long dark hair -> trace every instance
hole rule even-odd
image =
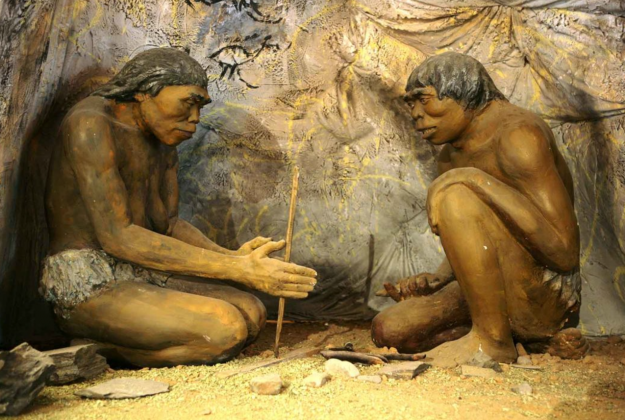
[[[173,48],[154,48],[140,53],[133,58],[107,83],[96,90],[91,94],[121,101],[130,102],[135,101],[134,95],[138,93],[145,93],[155,96],[166,86],[179,85],[192,85],[206,88],[208,80],[204,70],[198,62],[186,53]]]
[[[499,99],[506,99],[504,95],[499,91],[484,67],[479,61],[467,55],[451,52],[441,54],[430,57],[414,69],[407,82],[406,91],[409,92],[416,88],[432,86],[436,89],[439,99],[449,97],[465,105],[466,109],[480,109],[492,100]]]

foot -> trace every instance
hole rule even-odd
[[[517,352],[511,339],[509,345],[502,345],[494,344],[480,338],[473,330],[465,336],[457,340],[445,343],[427,352],[427,357],[432,359],[431,364],[439,367],[450,368],[468,363],[480,349],[493,359],[499,362],[510,363],[516,361]]]

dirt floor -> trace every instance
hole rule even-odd
[[[542,371],[525,370],[503,365],[504,371],[499,377],[490,379],[463,377],[458,369],[430,369],[413,380],[386,379],[380,384],[362,382],[355,379],[334,378],[324,387],[315,389],[304,386],[302,380],[315,370],[323,371],[324,360],[320,355],[287,362],[225,379],[215,378],[216,373],[272,358],[275,324],[269,324],[257,343],[232,362],[220,365],[133,370],[122,369],[112,370],[92,381],[58,387],[46,387],[30,409],[19,418],[30,419],[237,419],[304,419],[308,420],[327,419],[483,419],[487,420],[540,418],[551,419],[625,419],[625,342],[618,337],[593,341],[591,354],[581,361],[567,361],[545,355],[533,355],[532,360]],[[342,345],[346,342],[353,342],[357,351],[373,348],[367,323],[326,324],[322,323],[285,324],[283,331],[281,355],[293,349],[308,346],[327,335],[326,344]],[[169,393],[133,400],[87,400],[73,395],[75,391],[119,376],[158,380],[172,385]],[[279,396],[262,396],[251,393],[249,382],[253,377],[274,372],[281,375],[286,387]],[[511,388],[526,381],[533,389],[533,395],[523,396],[511,392]],[[373,375],[381,367],[358,365],[362,374]]]

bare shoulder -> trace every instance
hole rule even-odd
[[[511,105],[505,113],[500,124],[496,150],[498,159],[503,170],[507,172],[522,172],[538,170],[548,164],[554,164],[551,140],[553,136],[549,127],[539,116],[530,111]]]
[[[79,156],[86,158],[91,155],[97,155],[106,157],[114,154],[114,145],[111,134],[111,126],[113,118],[108,106],[108,100],[100,97],[91,96],[84,99],[74,106],[68,113],[63,122],[62,130],[64,147],[71,157]]]

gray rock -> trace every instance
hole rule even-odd
[[[262,395],[276,395],[280,393],[283,387],[283,383],[279,374],[273,373],[253,378],[250,383],[251,390],[257,394]]]
[[[502,368],[498,362],[494,360],[488,355],[481,350],[477,351],[471,360],[467,362],[467,366],[473,366],[483,368],[491,369],[499,373],[503,372]]]
[[[18,415],[23,410],[34,400],[44,387],[47,381],[54,371],[54,365],[51,358],[29,346],[26,342],[9,351],[0,351],[0,415]]]
[[[80,345],[43,352],[52,358],[55,366],[55,370],[49,379],[49,384],[56,385],[60,385],[86,379],[90,379],[104,372],[108,367],[105,358],[96,353],[97,346],[92,344]]]
[[[533,365],[533,363],[530,356],[526,355],[522,355],[524,356],[519,356],[517,359],[516,364],[522,366],[529,366]]]
[[[341,376],[354,378],[359,376],[360,372],[356,366],[349,362],[336,359],[328,359],[325,364],[325,371],[329,374],[333,376]]]
[[[399,379],[411,379],[428,369],[430,366],[429,364],[419,361],[410,361],[408,362],[394,363],[388,364],[378,371],[378,375],[384,375],[390,378]]]
[[[461,366],[462,375],[470,377],[494,378],[499,377],[498,373],[493,370],[494,369],[467,365]]]
[[[356,378],[360,381],[367,382],[369,382],[379,384],[383,382],[381,376],[377,375],[361,375]]]
[[[75,395],[88,398],[97,399],[117,399],[136,398],[149,396],[169,391],[169,385],[165,383],[156,381],[131,378],[118,378],[87,388],[75,392]]]
[[[327,372],[315,372],[304,379],[303,382],[306,385],[310,387],[317,388],[321,387],[329,381],[331,377]]]
[[[527,382],[524,382],[511,388],[512,392],[522,395],[530,395],[534,392],[532,388]]]

